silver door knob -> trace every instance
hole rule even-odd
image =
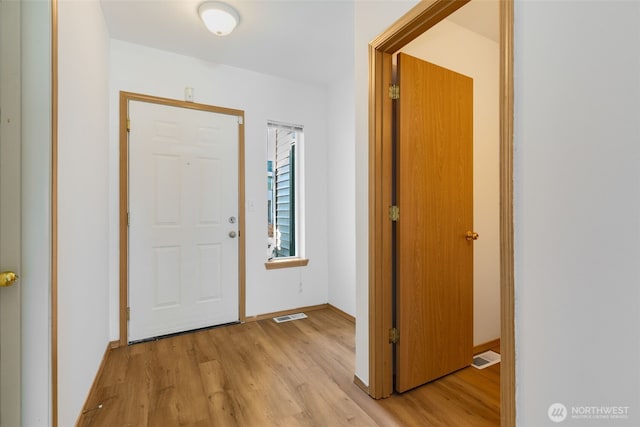
[[[237,235],[236,231],[230,231],[229,233],[229,237],[231,238],[235,238]]]

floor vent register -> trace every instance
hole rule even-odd
[[[296,320],[307,318],[307,316],[303,313],[298,313],[294,314],[286,315],[275,317],[272,319],[277,323],[281,323]]]
[[[476,355],[473,359],[472,366],[478,369],[483,369],[495,364],[500,363],[501,358],[500,354],[493,351],[489,351]]]

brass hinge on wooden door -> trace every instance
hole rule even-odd
[[[399,207],[394,205],[389,207],[389,219],[394,222],[399,220]]]
[[[399,85],[395,84],[391,84],[389,87],[389,98],[393,99],[391,100],[396,100],[400,98],[400,90]]]
[[[131,320],[130,319],[130,307],[127,307],[127,321]]]
[[[397,328],[393,328],[389,329],[389,343],[395,344],[398,343],[399,339],[399,332]]]

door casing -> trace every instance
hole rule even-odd
[[[245,234],[244,230],[245,224],[244,194],[245,190],[244,175],[244,111],[240,110],[182,101],[122,91],[120,95],[119,110],[120,167],[119,176],[119,203],[120,207],[119,214],[120,227],[119,232],[120,247],[119,260],[120,267],[119,276],[120,289],[119,302],[119,336],[118,346],[126,346],[128,339],[127,317],[128,297],[128,271],[129,267],[128,238],[128,201],[129,197],[128,190],[128,109],[129,101],[147,102],[170,106],[238,116],[243,119],[239,125],[238,152],[238,243],[239,318],[241,322],[245,322]]]
[[[391,100],[388,96],[388,89],[392,82],[392,55],[413,40],[463,6],[471,0],[428,0],[420,3],[397,21],[370,43],[369,48],[369,379],[368,394],[374,398],[385,398],[393,392],[393,355],[392,346],[389,342],[389,330],[393,327],[392,286],[392,228],[387,209],[392,205],[393,136]],[[500,5],[500,266],[501,324],[501,373],[500,378],[501,426],[515,426],[515,352],[514,329],[514,272],[513,249],[513,0],[501,0]]]

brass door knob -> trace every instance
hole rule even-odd
[[[14,272],[10,271],[0,272],[0,287],[7,287],[13,285],[18,278],[18,277]]]
[[[469,241],[471,241],[478,240],[479,236],[479,234],[475,232],[469,231],[467,231],[465,235],[465,239]]]

